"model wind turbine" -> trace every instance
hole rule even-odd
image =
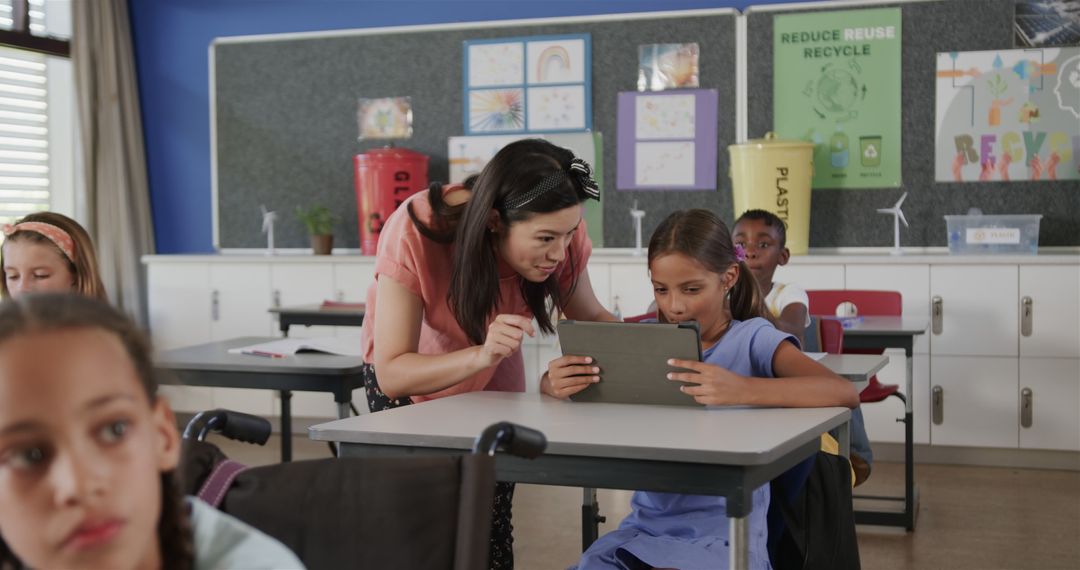
[[[264,205],[260,205],[260,209],[262,214],[262,233],[267,233],[267,248],[266,255],[274,255],[274,223],[277,218],[276,212],[268,211]]]
[[[900,255],[903,253],[900,246],[900,224],[902,221],[905,227],[910,227],[901,209],[902,204],[906,198],[907,194],[906,191],[895,204],[892,208],[887,208],[877,209],[877,213],[892,214],[894,217],[894,247],[890,253],[893,255]]]
[[[637,201],[635,200],[630,211],[631,215],[634,220],[635,230],[635,249],[633,255],[638,256],[643,255],[642,242],[642,220],[646,213],[645,211],[637,209]]]

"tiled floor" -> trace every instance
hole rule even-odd
[[[862,567],[869,570],[941,568],[958,569],[1080,569],[1080,472],[931,465],[917,465],[916,475],[922,499],[916,532],[908,533],[896,529],[861,526],[858,530]],[[518,569],[561,569],[574,562],[580,551],[580,489],[519,485],[514,500],[515,550]],[[900,494],[902,487],[902,465],[879,462],[869,482],[859,490],[875,494]],[[276,437],[264,448],[228,442],[221,445],[232,458],[252,465],[277,461],[279,444]],[[626,514],[629,492],[601,491],[599,499],[602,512],[609,522],[601,526],[601,533],[613,527]],[[329,457],[327,446],[296,436],[293,449],[298,459]]]

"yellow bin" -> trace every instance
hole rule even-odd
[[[813,170],[813,144],[805,141],[777,139],[774,133],[768,132],[763,139],[753,139],[741,144],[729,145],[730,173],[732,180],[735,218],[750,209],[760,209],[773,212],[786,223],[787,247],[793,255],[806,254],[808,250],[811,189]]]

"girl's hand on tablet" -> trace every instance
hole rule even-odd
[[[670,359],[667,364],[674,367],[692,370],[692,372],[672,372],[667,375],[669,380],[691,383],[696,385],[679,387],[682,392],[692,397],[699,403],[707,405],[721,405],[744,404],[749,403],[749,394],[750,380],[746,377],[729,371],[721,367],[696,361],[675,359]]]
[[[548,370],[541,379],[541,393],[561,399],[565,399],[583,390],[593,383],[599,382],[599,368],[593,365],[592,357],[574,356],[567,355],[551,361]]]

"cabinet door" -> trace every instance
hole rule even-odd
[[[375,282],[375,275],[374,262],[368,263],[337,263],[333,265],[334,275],[334,294],[332,299],[345,302],[366,302],[369,286]]]
[[[902,443],[904,439],[904,425],[895,420],[903,418],[905,411],[904,404],[898,398],[890,397],[880,402],[863,404],[862,408],[867,432],[872,442],[885,442]],[[915,354],[913,360],[913,394],[905,394],[911,399],[913,407],[914,434],[914,442],[920,444],[930,444],[930,357],[924,354]],[[901,392],[905,392],[906,376],[904,353],[902,349],[888,349],[885,354],[890,358],[890,362],[877,376],[881,383],[899,385]]]
[[[774,276],[774,281],[787,284],[793,284],[807,290],[812,289],[845,289],[845,267],[841,265],[800,264],[794,262],[778,267]]]
[[[1016,356],[1018,352],[1018,266],[940,265],[931,267],[931,303],[934,297],[941,297],[941,333],[935,333],[931,324],[931,350],[934,355],[977,356]]]
[[[1018,444],[1018,359],[1007,357],[969,357],[931,356],[931,392],[938,387],[942,389],[941,424],[931,422],[931,440],[933,445],[1016,448]]]
[[[1020,376],[1021,404],[1023,406],[1023,389],[1031,390],[1031,425],[1025,428],[1022,422],[1019,432],[1020,448],[1080,451],[1080,363],[1080,359],[1070,358],[1028,358],[1020,357]]]
[[[271,267],[271,299],[277,306],[316,305],[328,299],[334,299],[335,291],[334,269],[332,263],[289,263],[275,262]],[[297,337],[318,337],[333,336],[335,332],[334,327],[324,326],[301,327],[290,327],[289,335]]]
[[[613,312],[617,308],[623,318],[644,314],[654,299],[652,284],[649,275],[646,261],[642,259],[640,264],[611,264],[610,269],[611,299],[609,306]]]
[[[608,264],[594,261],[591,261],[587,267],[587,271],[592,288],[597,299],[607,310],[611,311],[613,310],[610,281],[610,270]]]
[[[1080,358],[1080,265],[1066,266],[1020,266],[1019,306],[1021,322],[1021,332],[1019,348],[1021,356]],[[1030,330],[1023,325],[1026,317],[1030,323]],[[1024,305],[1026,300],[1030,300],[1030,308]],[[1030,317],[1024,314],[1030,309]]]
[[[930,265],[883,265],[847,265],[845,271],[845,288],[850,289],[899,291],[903,300],[903,315],[908,316],[926,318],[929,324],[930,310]],[[929,353],[929,328],[926,333],[915,337],[915,353]],[[891,361],[889,367],[893,366],[895,362]]]
[[[233,264],[215,263],[210,266],[211,297],[216,297],[218,308],[211,322],[211,339],[215,341],[245,336],[268,336],[273,334],[276,329],[276,324],[269,310],[271,306],[270,281],[270,268],[268,264]]]
[[[208,342],[210,338],[210,323],[213,316],[209,280],[209,265],[204,263],[155,263],[148,265],[148,304],[150,329],[156,350],[164,350]]]

